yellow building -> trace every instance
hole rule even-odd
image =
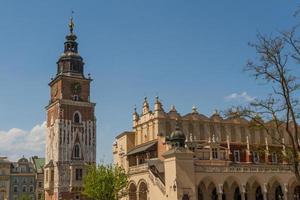
[[[121,133],[116,138],[113,147],[114,163],[123,166],[130,176],[128,187],[128,195],[122,199],[137,200],[179,200],[278,200],[284,199],[289,200],[300,199],[300,186],[296,184],[296,180],[292,171],[292,167],[285,158],[286,150],[283,145],[269,136],[261,129],[253,128],[247,120],[240,118],[222,118],[217,111],[209,117],[199,113],[194,106],[192,112],[181,116],[173,105],[169,112],[165,112],[159,99],[155,98],[154,111],[150,110],[149,101],[145,98],[141,114],[137,113],[136,108],[133,114],[133,130]],[[281,142],[288,144],[288,138],[281,138]],[[271,124],[269,130],[273,132]]]
[[[7,157],[0,157],[0,200],[9,200],[10,186],[10,175],[11,163],[8,159],[7,161]]]

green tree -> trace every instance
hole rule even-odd
[[[31,200],[31,197],[29,195],[25,194],[24,194],[20,196],[20,200]]]
[[[94,200],[116,200],[122,196],[126,194],[125,189],[127,185],[128,181],[128,177],[124,169],[118,166],[111,165],[98,164],[100,165],[91,165],[87,167],[87,172],[84,178],[84,190],[83,194],[90,198]]]

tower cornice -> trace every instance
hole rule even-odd
[[[57,100],[51,103],[45,107],[46,110],[50,109],[52,107],[57,104],[62,105],[80,106],[85,107],[95,107],[96,105],[96,103],[91,102],[87,102],[75,101],[64,99],[57,99]]]
[[[50,81],[48,85],[51,86],[55,83],[63,78],[73,79],[77,80],[86,81],[92,82],[93,80],[94,79],[82,77],[72,76],[61,74],[58,75],[53,79]]]

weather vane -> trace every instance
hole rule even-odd
[[[74,11],[72,10],[71,12],[71,16],[69,25],[70,33],[73,34],[74,25],[73,18]]]

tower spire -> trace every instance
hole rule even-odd
[[[71,14],[69,25],[70,35],[73,35],[74,25],[73,16],[74,12],[72,9]]]
[[[58,64],[58,68],[57,75],[62,74],[76,76],[84,77],[84,64],[83,60],[78,51],[78,44],[76,41],[77,37],[74,32],[74,23],[73,14],[74,12],[72,11],[69,23],[68,22],[69,29],[69,33],[65,36],[66,40],[64,43],[64,51],[62,55],[60,57],[57,63]]]

